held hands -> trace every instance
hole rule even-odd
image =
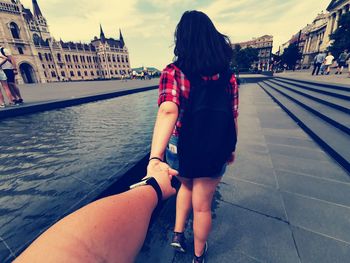
[[[156,160],[151,160],[147,168],[147,174],[145,178],[152,177],[154,177],[158,183],[162,191],[164,201],[166,199],[167,199],[176,193],[175,187],[174,189],[171,184],[172,177],[178,175],[178,172],[170,167],[169,165],[163,162]]]

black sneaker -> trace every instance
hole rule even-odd
[[[195,255],[194,255],[192,263],[205,263],[205,258],[208,248],[208,244],[206,241],[203,253],[200,257],[198,257]]]
[[[19,99],[18,98],[17,103],[22,104],[24,103],[23,100],[24,99]]]
[[[185,253],[186,253],[185,237],[183,233],[174,232],[173,238],[171,243],[170,245],[175,249],[180,252]]]

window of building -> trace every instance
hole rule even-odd
[[[116,60],[115,55],[112,55],[112,61],[115,62],[116,62]]]
[[[48,73],[44,72],[45,77],[47,78],[47,74]]]
[[[49,61],[48,55],[49,54],[45,53],[45,57],[46,61]]]
[[[70,76],[73,77],[75,76],[73,71],[70,71]]]
[[[90,72],[92,77],[93,75],[94,77],[94,72],[93,71]]]
[[[121,60],[123,64],[124,62],[124,56],[121,56]]]
[[[40,60],[42,61],[42,55],[39,51],[38,55]]]
[[[127,62],[128,63],[129,62],[128,57],[127,55],[125,58],[126,63]]]
[[[45,65],[43,63],[42,65],[43,69],[45,69]]]
[[[22,47],[18,47],[18,50],[19,54],[24,54],[23,48]]]
[[[51,73],[52,78],[53,77],[56,78],[56,74],[53,70]]]
[[[86,71],[84,71],[84,75],[87,76],[88,76],[88,72]]]
[[[79,70],[77,73],[79,77],[81,76],[81,72]]]
[[[16,39],[20,39],[20,35],[19,28],[17,24],[13,22],[11,22],[10,25],[10,30],[13,38]]]
[[[48,54],[50,62],[51,60],[52,62],[52,58],[51,54]]]
[[[111,70],[110,69],[110,74],[113,75],[115,73]]]
[[[61,62],[61,54],[58,53],[57,56],[58,61]]]
[[[39,35],[35,33],[34,35],[33,33],[33,41],[35,45],[40,45],[41,41],[41,39]]]
[[[61,71],[61,76],[64,77],[65,77],[65,72],[63,71]]]
[[[117,60],[120,64],[120,58],[118,54],[117,56]]]

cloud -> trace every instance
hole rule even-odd
[[[65,0],[37,0],[49,24],[52,35],[58,39],[89,42],[94,36],[99,34],[99,24],[102,23],[105,33],[109,37],[119,37],[118,29],[122,29],[131,56],[132,66],[138,66],[142,64],[149,66],[155,65],[160,68],[170,62],[173,56],[172,51],[174,29],[184,11],[196,9],[206,12],[212,19],[219,30],[225,34],[230,36],[233,42],[243,41],[266,34],[274,35],[275,51],[279,45],[285,42],[307,24],[312,22],[316,15],[327,7],[331,0],[283,0],[234,0],[203,0],[199,1],[187,0],[138,0],[116,1],[84,0],[77,1]],[[31,0],[21,0],[26,7],[31,7]]]

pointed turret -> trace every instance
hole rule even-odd
[[[104,43],[106,39],[105,36],[101,23],[100,25],[100,38],[103,43]]]
[[[41,12],[40,8],[36,0],[32,0],[33,8],[33,12],[35,17],[43,16]]]
[[[119,29],[120,37],[119,35],[119,40],[121,44],[122,49],[125,45],[125,44],[121,30],[122,29]]]

